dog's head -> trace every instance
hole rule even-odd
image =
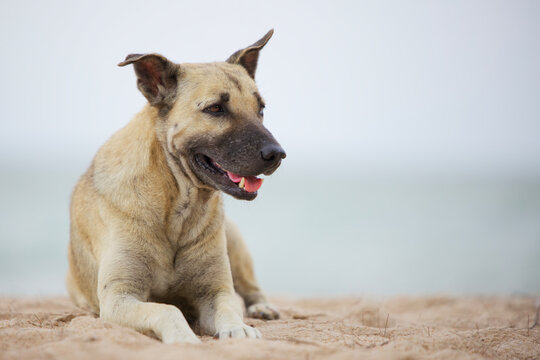
[[[159,54],[131,54],[119,66],[133,64],[137,77],[137,86],[152,106],[158,109],[159,119],[155,129],[163,135],[167,150],[175,160],[177,164],[196,186],[221,190],[239,199],[253,200],[263,181],[257,177],[261,174],[270,175],[277,169],[286,154],[279,144],[263,124],[264,101],[258,91],[254,79],[259,53],[273,34],[272,29],[262,38],[252,45],[233,54],[224,62],[193,64],[175,64]]]

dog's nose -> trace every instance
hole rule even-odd
[[[286,157],[286,154],[279,144],[272,143],[264,146],[261,150],[261,155],[262,159],[266,162],[277,162]]]

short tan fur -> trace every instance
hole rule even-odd
[[[255,279],[251,257],[237,227],[224,216],[221,191],[225,191],[238,198],[251,200],[256,194],[241,189],[218,170],[210,167],[224,164],[247,177],[275,171],[285,154],[262,124],[262,110],[264,103],[258,92],[254,79],[259,52],[272,35],[271,31],[258,42],[233,54],[226,62],[199,64],[175,64],[158,54],[130,55],[119,66],[134,64],[139,89],[148,100],[148,104],[128,124],[113,135],[98,151],[89,168],[81,178],[73,191],[70,210],[71,220],[67,285],[72,300],[78,305],[99,314],[101,318],[154,336],[166,343],[199,341],[193,330],[222,338],[235,337],[261,337],[259,331],[243,323],[243,309],[236,292],[243,298],[249,316],[271,319],[279,318],[278,312],[266,299]],[[236,141],[237,149],[226,148],[231,141]],[[265,157],[269,145],[274,151]],[[251,134],[247,140],[241,134]]]

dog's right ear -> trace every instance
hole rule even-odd
[[[171,106],[175,98],[177,86],[179,65],[173,63],[163,56],[158,54],[129,54],[123,62],[119,63],[118,66],[125,66],[130,64],[134,65],[135,72],[137,76],[137,86],[142,93],[147,99],[151,105],[158,106],[166,105]]]

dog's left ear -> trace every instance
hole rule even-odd
[[[151,105],[157,106],[166,105],[172,105],[176,94],[178,70],[179,66],[161,55],[157,54],[129,54],[123,62],[119,63],[118,66],[125,66],[130,64],[134,65],[135,72],[137,76],[137,86],[142,93],[147,99]]]
[[[252,45],[246,48],[239,50],[229,57],[226,62],[233,64],[237,64],[243,66],[247,71],[250,76],[254,79],[258,61],[259,54],[260,50],[264,47],[275,31],[272,29],[259,40]]]

